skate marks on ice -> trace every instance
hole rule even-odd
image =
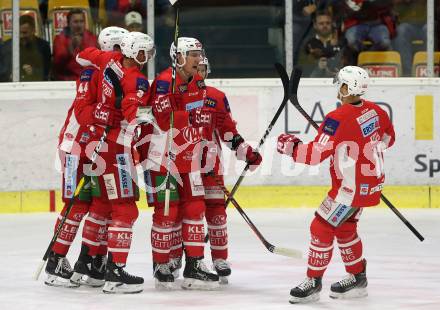
[[[43,284],[43,276],[38,283],[32,280],[32,275],[50,236],[57,214],[0,215],[0,246],[2,253],[0,260],[2,275],[0,283],[0,300],[2,309],[40,309],[45,308],[78,309],[289,309],[380,309],[438,309],[440,304],[440,247],[440,232],[437,221],[440,216],[440,210],[430,209],[405,209],[403,213],[425,232],[426,241],[421,243],[408,232],[388,209],[366,209],[358,229],[364,245],[364,254],[368,261],[369,267],[367,275],[369,284],[367,298],[354,300],[331,300],[328,295],[331,283],[338,281],[346,275],[336,246],[332,262],[324,278],[320,301],[307,305],[292,305],[288,303],[290,289],[303,280],[306,267],[306,259],[296,260],[274,255],[266,251],[237,213],[232,208],[228,215],[229,222],[231,275],[227,286],[221,286],[220,291],[183,291],[180,287],[182,277],[176,281],[174,290],[165,292],[154,289],[149,238],[149,230],[151,226],[151,212],[141,212],[135,227],[133,244],[126,271],[145,277],[144,291],[140,294],[130,295],[105,295],[98,289],[83,287],[70,289],[49,287]],[[250,209],[249,214],[267,236],[282,246],[299,248],[306,256],[309,237],[308,226],[313,216],[313,209]],[[68,256],[71,262],[75,261],[79,252],[79,239],[76,239]],[[205,262],[212,268],[207,248]]]

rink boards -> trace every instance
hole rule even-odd
[[[302,208],[306,207],[315,208],[320,204],[328,189],[326,186],[242,186],[235,196],[235,197],[240,206],[246,209],[251,208]],[[54,212],[60,211],[63,205],[61,199],[61,191],[49,191],[2,192],[0,192],[0,198],[1,204],[0,213]],[[440,186],[386,186],[383,192],[386,196],[397,208],[440,208]],[[144,192],[141,192],[141,199],[137,202],[139,209],[147,209],[147,206]],[[386,207],[381,201],[380,207]],[[230,208],[234,208],[231,204]]]
[[[2,148],[0,155],[0,212],[38,212],[58,209],[60,205],[59,193],[61,174],[55,168],[57,137],[75,93],[74,82],[51,82],[47,83],[0,83],[0,144]],[[396,78],[396,79],[372,79],[366,98],[377,103],[390,115],[396,130],[396,145],[385,153],[385,167],[386,173],[385,194],[399,207],[438,208],[440,177],[440,79],[428,79]],[[313,139],[316,132],[289,103],[286,112],[282,114],[261,150],[264,158],[262,165],[245,179],[237,197],[244,208],[261,207],[283,207],[318,206],[329,187],[328,162],[318,167],[309,167],[293,163],[289,158],[281,156],[276,152],[276,137],[283,132],[292,132],[305,141]],[[282,87],[279,79],[238,79],[234,80],[209,80],[207,84],[217,87],[227,94],[234,118],[238,123],[238,129],[247,140],[256,146],[279,106],[282,98]],[[325,114],[336,108],[335,92],[330,79],[302,79],[298,91],[299,101],[316,122],[321,123]],[[231,152],[224,150],[226,184],[234,184],[243,168],[243,162],[237,162]],[[139,207],[146,208],[143,200]]]

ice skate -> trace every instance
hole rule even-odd
[[[134,276],[128,273],[124,269],[126,264],[120,264],[112,262],[110,256],[106,268],[105,279],[105,283],[103,289],[103,293],[119,293],[126,294],[135,293],[139,293],[143,291],[143,287],[144,279],[141,277]]]
[[[222,284],[228,284],[228,277],[229,277],[231,273],[231,269],[229,264],[226,260],[222,259],[217,259],[213,261],[213,266],[219,277],[219,283]]]
[[[175,280],[176,279],[179,277],[179,272],[182,267],[182,257],[176,257],[170,259],[169,266],[171,272]]]
[[[72,269],[68,260],[65,256],[60,255],[53,252],[51,252],[48,258],[45,271],[48,276],[45,282],[46,285],[60,287],[74,288],[79,286],[78,284],[72,283],[71,284],[70,279],[73,273]]]
[[[294,288],[290,292],[290,298],[289,302],[292,304],[299,303],[306,303],[318,301],[320,297],[320,292],[322,289],[322,278],[306,278],[301,284]]]
[[[364,262],[365,266],[364,271],[355,275],[353,274],[348,274],[347,277],[338,282],[332,284],[331,287],[330,297],[334,299],[343,299],[360,298],[368,296],[367,287],[368,283],[366,275],[366,262]]]
[[[153,263],[153,275],[155,279],[155,288],[161,290],[169,290],[173,289],[174,282],[174,278],[173,275],[170,270],[169,264],[165,263],[161,264],[157,263]]]
[[[94,258],[88,255],[84,255],[79,258],[74,267],[74,272],[70,280],[73,284],[84,285],[94,287],[100,287],[104,285],[104,281],[106,261],[106,257],[101,256],[97,256]]]
[[[183,275],[184,279],[182,286],[183,289],[194,290],[215,290],[219,288],[219,276],[211,272],[206,266],[203,261],[202,257],[186,257],[186,263]]]

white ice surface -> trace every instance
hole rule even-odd
[[[351,309],[355,310],[368,309],[440,309],[440,210],[408,209],[401,211],[426,238],[424,242],[419,242],[389,209],[366,209],[358,229],[364,245],[364,254],[368,261],[367,273],[369,284],[367,298],[347,301],[333,300],[328,297],[329,289],[332,282],[340,280],[345,274],[337,248],[323,281],[323,289],[320,302],[306,305],[292,305],[288,303],[290,289],[300,283],[305,275],[306,259],[296,260],[278,256],[267,251],[235,210],[229,209],[230,257],[233,271],[229,284],[220,291],[210,292],[184,291],[179,288],[169,292],[155,291],[151,273],[152,267],[149,240],[149,230],[151,226],[151,212],[141,212],[134,231],[134,238],[127,268],[129,272],[145,277],[144,293],[132,295],[105,295],[98,289],[83,288],[73,289],[54,288],[43,285],[44,273],[37,282],[31,279],[47,246],[56,214],[0,215],[0,309],[106,309],[205,309]],[[275,245],[296,248],[307,252],[309,233],[309,223],[313,216],[313,209],[254,209],[246,211],[265,237]],[[79,251],[79,238],[77,238],[68,255],[73,264]]]

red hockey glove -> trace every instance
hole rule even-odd
[[[238,160],[242,160],[247,162],[248,164],[249,162],[249,168],[252,172],[253,171],[260,165],[262,161],[262,157],[259,152],[255,150],[249,145],[247,143],[243,142],[238,147],[236,151],[236,155]]]
[[[117,109],[111,106],[103,104],[104,103],[99,103],[97,104],[96,104],[95,108],[92,113],[96,124],[98,124],[113,127],[117,127],[119,124],[124,118],[120,109]]]
[[[177,110],[179,101],[180,101],[180,95],[174,94],[167,94],[157,97],[155,101],[154,99],[153,106],[153,112],[155,116],[162,114],[168,114],[172,112],[173,111]]]
[[[202,127],[207,128],[213,130],[217,128],[222,128],[225,118],[225,114],[201,108],[197,108],[190,111],[189,118],[189,123],[194,127]]]
[[[288,134],[282,134],[278,137],[277,150],[280,154],[285,154],[291,156],[292,156],[294,150],[297,145],[302,143],[302,141],[294,135]]]

